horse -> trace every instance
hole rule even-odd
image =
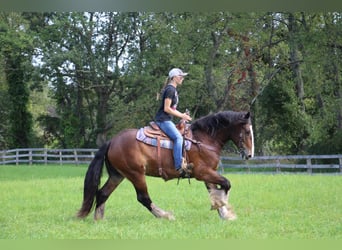
[[[161,148],[157,151],[155,146],[137,140],[138,129],[127,128],[121,131],[110,140],[101,146],[90,163],[84,179],[83,200],[82,205],[75,216],[85,219],[95,206],[94,219],[99,220],[104,218],[105,203],[111,194],[124,179],[128,179],[134,186],[137,200],[156,217],[171,220],[175,219],[172,212],[165,211],[152,202],[147,187],[146,176],[161,177],[166,181],[180,177],[178,171],[175,170],[173,162],[172,149]],[[250,111],[221,111],[216,113],[209,114],[194,121],[187,126],[192,137],[188,138],[191,142],[190,148],[186,152],[187,163],[191,163],[192,167],[188,178],[193,178],[204,183],[209,195],[212,210],[217,210],[220,218],[224,220],[233,220],[237,217],[228,201],[229,192],[231,187],[230,181],[217,171],[219,165],[221,152],[225,144],[230,140],[234,143],[243,159],[247,160],[254,156],[254,139]],[[108,178],[103,186],[99,188],[104,162],[108,173]]]

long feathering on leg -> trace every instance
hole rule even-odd
[[[211,203],[211,208],[212,210],[217,209],[220,207],[227,205],[228,201],[227,200],[227,196],[224,191],[224,190],[211,189],[209,194]]]

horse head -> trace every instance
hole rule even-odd
[[[211,114],[201,118],[195,121],[191,126],[193,133],[196,133],[197,140],[201,141],[203,134],[209,135],[213,140],[213,142],[217,142],[222,147],[228,140],[232,140],[238,149],[243,158],[248,159],[254,157],[254,140],[252,127],[251,120],[251,113],[249,112],[222,111],[215,114]]]
[[[237,146],[240,154],[241,154],[242,158],[247,159],[254,157],[254,138],[251,120],[251,116],[250,112],[244,112],[246,113],[241,113],[241,114],[237,122],[236,129],[237,129],[236,133],[232,136],[232,138],[234,142]]]

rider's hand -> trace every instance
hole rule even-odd
[[[191,121],[192,119],[187,113],[183,113],[182,115],[182,119],[184,119],[186,121]]]

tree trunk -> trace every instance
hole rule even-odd
[[[298,42],[296,39],[298,29],[295,18],[293,13],[290,13],[288,18],[289,26],[288,24],[289,34],[290,58],[290,63],[292,71],[293,78],[295,82],[297,96],[301,105],[303,112],[305,108],[303,100],[304,96],[304,86],[300,67],[300,63],[298,51]]]

